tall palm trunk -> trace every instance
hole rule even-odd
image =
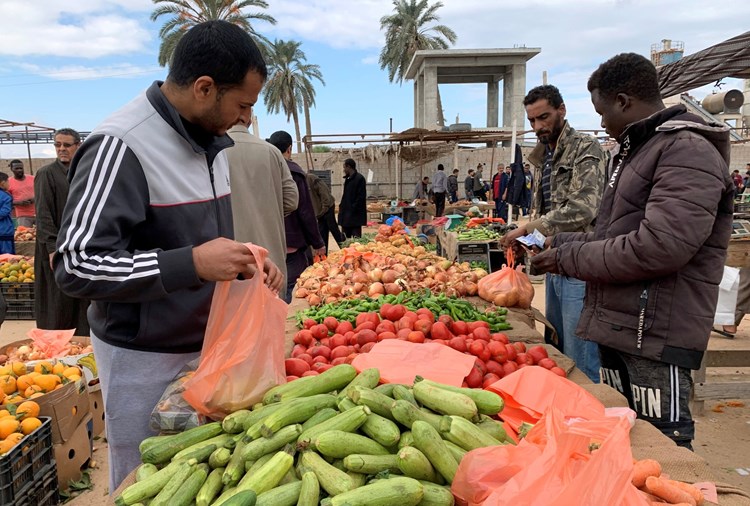
[[[306,96],[303,101],[303,105],[305,118],[305,134],[308,139],[311,135],[311,121],[310,114],[309,103]]]
[[[297,153],[302,153],[301,145],[302,147],[301,138],[301,134],[299,122],[299,117],[296,104],[292,109],[293,113],[293,118],[297,143]]]

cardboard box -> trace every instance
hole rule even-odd
[[[93,436],[95,437],[105,433],[105,416],[103,396],[101,389],[94,392],[89,391],[90,403],[90,410],[93,420]]]
[[[93,449],[93,420],[89,413],[75,429],[70,437],[65,443],[53,445],[55,459],[57,463],[58,483],[61,490],[67,489],[71,480],[77,481],[81,478],[83,470],[87,467],[88,463],[91,458]]]
[[[71,439],[74,433],[82,421],[90,412],[89,393],[83,378],[75,382],[71,382],[59,389],[34,399],[40,405],[40,416],[48,416],[52,418],[52,444],[64,443]]]

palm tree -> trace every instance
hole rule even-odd
[[[428,0],[393,0],[393,14],[382,17],[380,21],[381,29],[386,31],[385,44],[379,56],[380,69],[388,69],[389,81],[402,83],[406,71],[416,51],[421,50],[447,49],[456,42],[457,36],[455,32],[445,25],[439,24],[426,26],[430,24],[439,22],[439,17],[435,12],[444,5],[440,0],[431,5]],[[443,118],[440,96],[438,89],[438,110],[442,126]]]
[[[278,114],[281,110],[286,116],[287,121],[293,118],[296,136],[298,154],[302,151],[298,111],[303,109],[306,123],[306,136],[311,134],[311,126],[309,109],[315,106],[315,98],[316,94],[312,81],[316,80],[325,85],[319,65],[307,63],[305,53],[300,49],[301,43],[296,41],[277,40],[269,44],[267,62],[269,69],[269,77],[265,87],[264,96],[264,103],[270,113]]]
[[[170,17],[161,28],[159,34],[161,41],[158,58],[160,66],[166,66],[170,61],[177,44],[188,29],[200,23],[211,20],[223,20],[237,25],[249,33],[263,51],[269,41],[252,27],[251,20],[262,20],[276,25],[275,18],[262,12],[246,13],[242,10],[251,7],[264,9],[268,8],[268,3],[264,0],[152,0],[154,4],[162,4],[155,8],[150,17],[152,21],[156,21],[159,17],[166,16]]]

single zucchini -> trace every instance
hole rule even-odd
[[[361,487],[365,485],[367,476],[363,474],[351,471],[346,471],[346,474],[350,477],[355,488]]]
[[[417,376],[415,380],[418,383],[422,382],[434,387],[454,392],[463,394],[469,397],[474,401],[479,413],[486,415],[495,415],[501,412],[504,407],[504,402],[501,396],[493,392],[487,390],[458,387],[447,385],[422,378]]]
[[[214,443],[208,445],[196,447],[190,447],[194,448],[179,458],[174,458],[173,456],[173,461],[177,460],[181,460],[185,461],[189,460],[194,459],[199,463],[206,462],[214,451],[217,450],[217,445]]]
[[[417,402],[413,394],[412,390],[402,385],[395,385],[393,389],[393,398],[396,400],[401,400],[406,401],[416,406],[417,406]]]
[[[319,424],[334,417],[339,413],[336,409],[332,408],[324,408],[316,413],[312,416],[306,421],[302,425],[302,429],[303,431]]]
[[[280,486],[258,495],[255,506],[292,506],[296,505],[299,499],[302,486],[301,480],[287,485]]]
[[[245,461],[250,460],[256,460],[265,455],[276,451],[283,448],[288,444],[296,441],[302,432],[301,425],[297,424],[284,427],[270,437],[262,437],[246,444],[242,450],[241,459]]]
[[[209,457],[208,462],[209,466],[213,469],[225,467],[229,462],[231,458],[232,452],[230,449],[223,447],[216,449]]]
[[[421,451],[416,448],[407,446],[401,449],[398,454],[398,466],[400,470],[405,476],[420,480],[425,480],[435,483],[439,482],[438,478],[439,474],[435,470],[427,457]]]
[[[216,447],[225,447],[233,441],[234,436],[230,434],[225,434],[223,433],[216,436],[197,443],[176,453],[172,458],[172,460],[181,460],[186,454],[190,453],[199,448],[210,445],[216,445]]]
[[[340,431],[328,431],[321,434],[311,441],[312,446],[320,453],[325,456],[331,458],[344,458],[349,455],[353,454],[388,455],[389,453],[387,449],[378,443],[367,437],[352,433]]]
[[[115,501],[116,506],[131,506],[137,503],[142,502],[157,495],[164,487],[185,462],[173,462],[150,476],[127,487]]]
[[[355,387],[348,391],[349,398],[357,405],[364,405],[370,408],[372,412],[381,416],[395,421],[391,412],[392,399],[371,389],[367,389],[362,387]]]
[[[400,449],[406,446],[414,446],[413,442],[414,440],[411,431],[406,431],[401,433],[401,436],[398,443],[398,449]]]
[[[153,464],[147,463],[139,466],[136,472],[135,478],[136,482],[142,481],[146,478],[156,473],[159,469]]]
[[[312,451],[304,451],[300,458],[300,465],[314,472],[321,486],[328,494],[333,495],[341,494],[355,488],[350,476],[327,462],[319,455]]]
[[[479,428],[500,442],[508,442],[508,436],[502,423],[487,416],[482,415],[480,422],[475,425]]]
[[[245,439],[248,440],[254,439],[260,436],[260,429],[262,426],[262,422],[269,416],[284,406],[283,402],[260,407],[251,411],[249,415],[241,419],[243,423]]]
[[[455,444],[450,441],[444,440],[445,445],[453,456],[457,463],[461,464],[460,463],[462,459],[468,452],[459,446]]]
[[[232,434],[242,433],[249,425],[245,425],[246,421],[251,417],[252,411],[245,409],[240,409],[226,416],[222,421],[222,428],[224,432]]]
[[[373,389],[377,392],[387,396],[393,398],[393,390],[397,384],[393,383],[386,383],[378,386]],[[401,386],[406,386],[405,384]]]
[[[236,486],[237,484],[245,473],[245,461],[248,460],[244,458],[243,451],[247,443],[240,441],[236,446],[230,460],[226,466],[222,477],[222,481],[225,486]]]
[[[318,506],[320,499],[320,487],[319,482],[314,472],[310,471],[303,471],[301,479],[301,486],[297,506]]]
[[[353,388],[359,386],[371,389],[377,387],[380,380],[380,374],[378,368],[370,368],[364,370],[359,374],[344,388],[338,393],[337,398],[339,400],[347,398],[347,392]]]
[[[257,497],[255,493],[251,490],[245,490],[236,493],[229,498],[221,504],[224,506],[254,506],[257,502]]]
[[[223,468],[216,468],[211,471],[203,485],[196,496],[196,506],[209,506],[220,493],[223,486],[222,477],[224,470]]]
[[[337,391],[343,388],[355,378],[357,373],[353,366],[346,364],[341,364],[331,368],[324,372],[316,376],[309,376],[305,378],[305,381],[301,378],[292,382],[272,388],[263,396],[263,404],[270,404],[293,398],[305,397],[309,396]]]
[[[336,405],[336,398],[328,394],[318,394],[313,396],[296,399],[289,402],[284,406],[267,417],[263,422],[260,430],[262,435],[266,437],[270,437],[282,428],[292,424],[304,422],[320,410],[326,408],[330,408]]]
[[[425,481],[419,481],[423,486],[424,495],[422,500],[418,506],[453,506],[455,503],[454,497],[449,488]]]
[[[213,422],[201,426],[190,429],[180,434],[175,435],[164,441],[158,443],[144,452],[141,457],[144,463],[162,464],[170,461],[177,453],[198,443],[214,437],[222,433],[221,423],[217,422]]]
[[[368,475],[374,475],[384,471],[388,471],[392,473],[400,473],[397,455],[378,455],[352,454],[345,457],[343,460],[344,465],[347,470]]]
[[[340,494],[322,501],[322,506],[391,506],[395,504],[402,506],[417,506],[424,497],[423,485],[418,481],[407,477],[395,477],[385,480],[380,480],[348,492]]]
[[[433,466],[443,477],[448,483],[452,483],[454,477],[458,466],[457,462],[450,451],[446,446],[438,431],[426,422],[420,421],[415,421],[412,427],[412,431],[414,438],[415,447],[425,455]]]
[[[357,406],[357,405],[353,402],[348,397],[338,401],[337,405],[340,412],[343,412],[352,409]]]
[[[444,416],[441,422],[440,434],[446,439],[468,451],[483,447],[494,446],[503,444],[491,436],[471,422],[459,416]]]
[[[330,430],[338,430],[348,432],[355,432],[366,420],[371,411],[365,406],[354,406],[354,408],[340,413],[331,419],[307,429],[302,432],[297,439],[298,444],[309,441],[321,434]]]
[[[478,412],[477,407],[473,400],[465,394],[451,391],[432,386],[424,381],[420,381],[415,384],[413,388],[414,395],[418,402],[432,410],[445,415],[455,415],[463,417],[473,421],[478,421]]]
[[[439,430],[441,418],[441,415],[427,413],[421,410],[415,405],[403,400],[397,400],[392,403],[391,409],[394,419],[407,428],[411,429],[412,424],[418,420],[424,421],[432,425],[435,429]]]
[[[170,506],[190,506],[195,500],[197,495],[208,476],[210,468],[207,464],[199,464],[179,488],[171,498],[169,502]]]
[[[148,437],[142,441],[139,445],[139,452],[141,455],[156,444],[166,441],[170,438],[177,434],[172,434],[170,435],[160,435]]]
[[[396,423],[387,418],[371,413],[366,419],[360,430],[375,441],[386,447],[391,447],[397,444],[400,438],[400,430]]]
[[[177,463],[178,469],[162,489],[149,504],[151,506],[167,506],[171,504],[172,498],[182,486],[195,469],[196,466],[194,461],[181,461]]]
[[[245,464],[246,473],[254,473],[269,461],[273,457],[274,453],[269,453],[255,461],[246,461]]]

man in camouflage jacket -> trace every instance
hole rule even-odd
[[[505,247],[511,247],[516,238],[538,230],[547,237],[562,232],[587,232],[592,230],[604,188],[607,155],[595,138],[575,131],[565,119],[566,108],[558,89],[550,84],[533,88],[523,100],[530,123],[540,141],[527,159],[535,166],[534,173],[535,188],[532,198],[532,221],[507,234],[504,240]],[[557,347],[576,362],[577,366],[595,382],[599,381],[599,360],[597,346],[576,336],[575,331],[583,306],[585,283],[577,279],[547,273],[546,286],[546,315],[558,334]],[[550,342],[552,336],[548,334],[545,339]]]

